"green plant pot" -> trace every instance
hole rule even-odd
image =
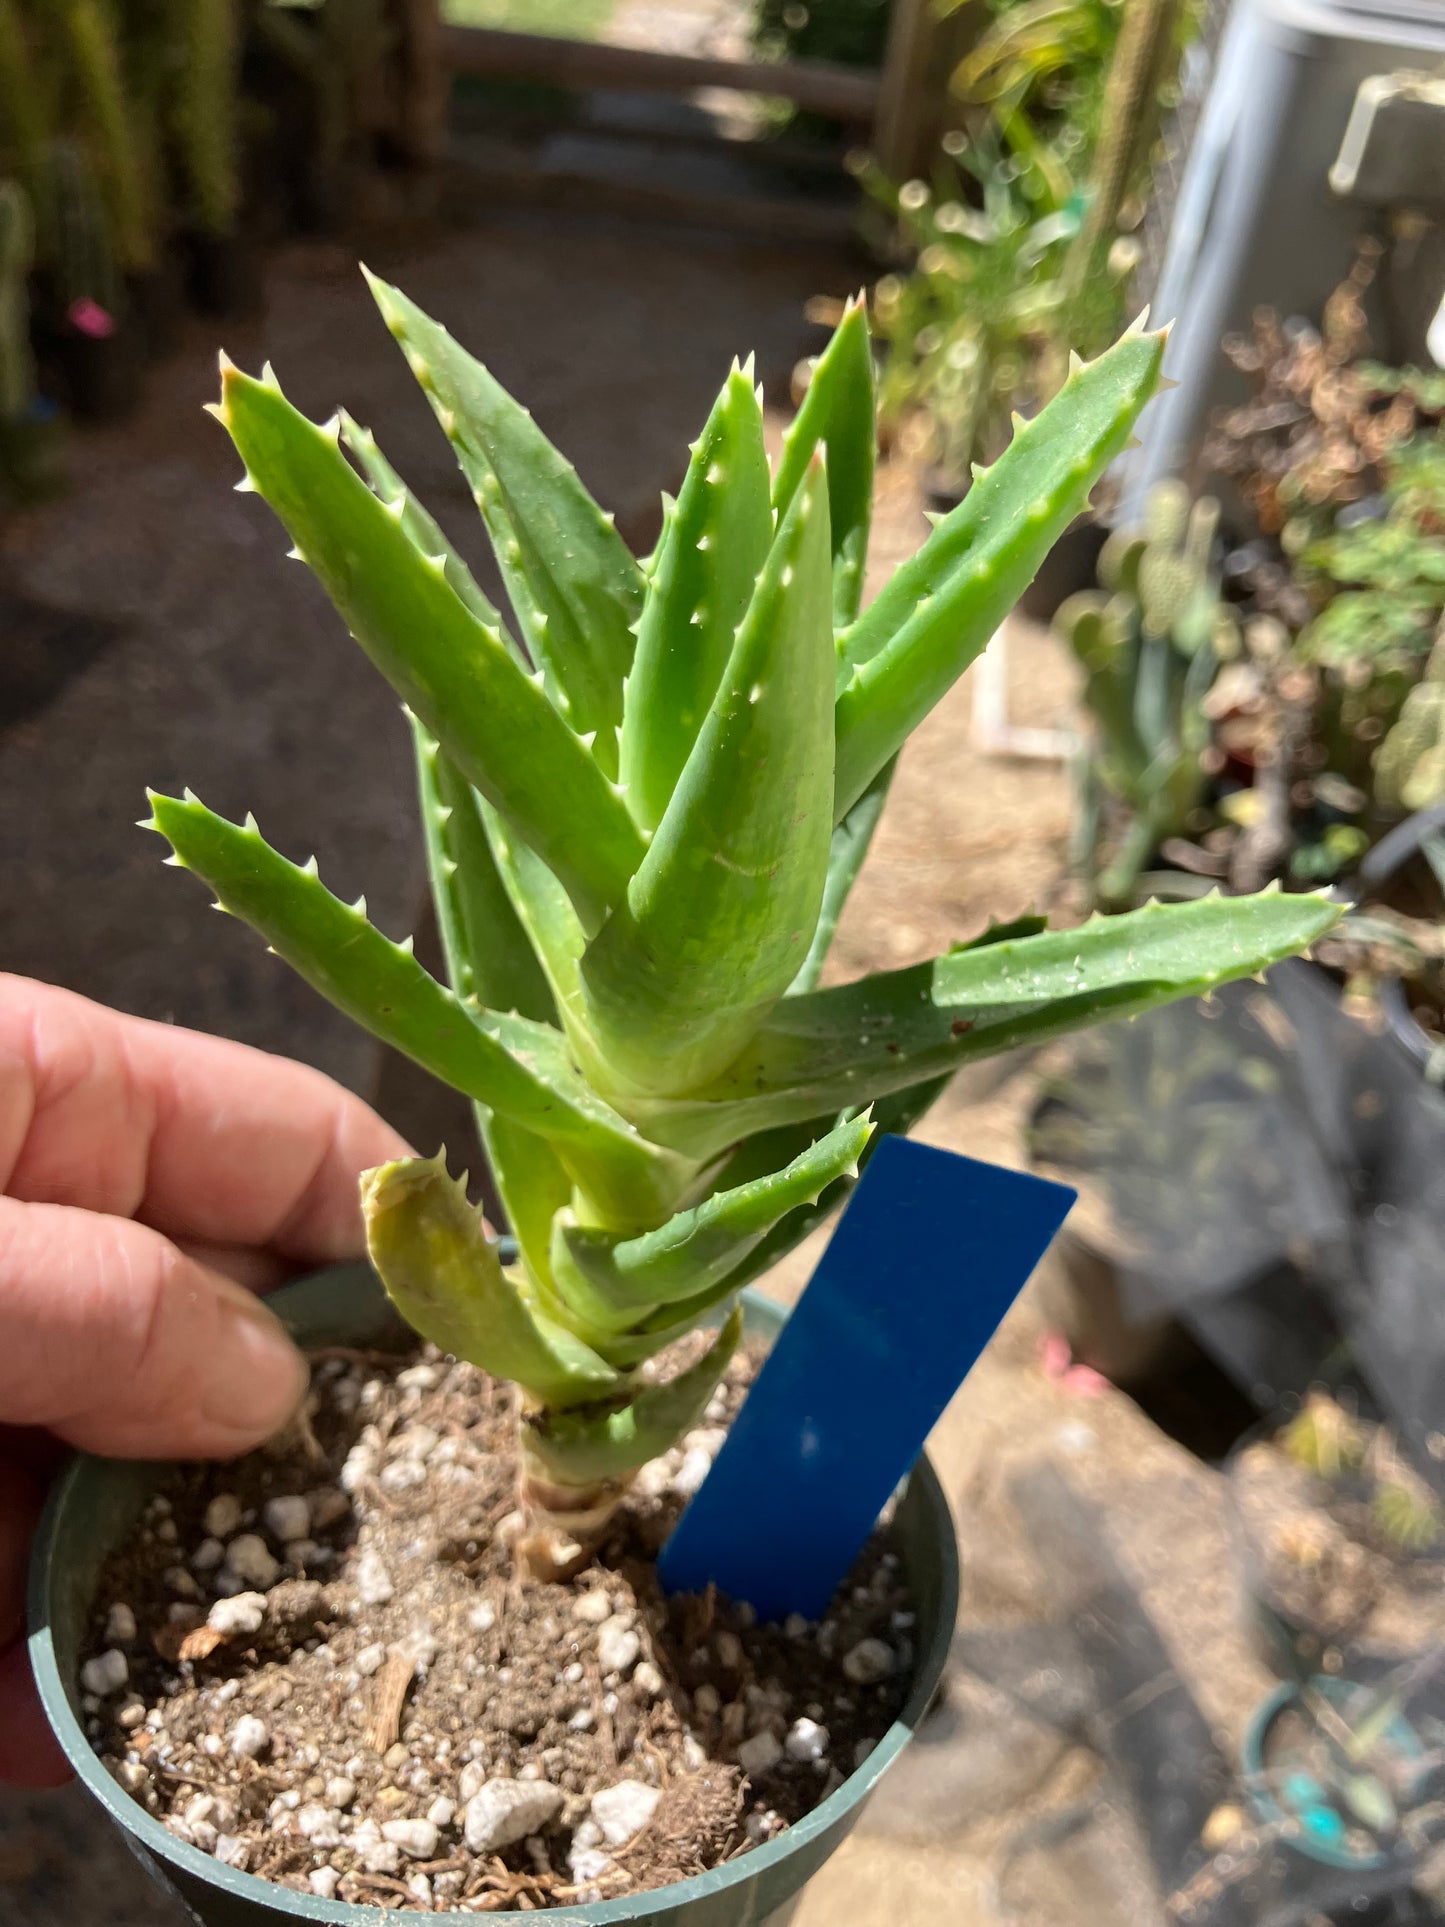
[[[203,1927],[269,1927],[292,1921],[336,1923],[336,1927],[377,1927],[377,1922],[436,1920],[434,1914],[389,1913],[294,1892],[225,1866],[177,1838],[118,1788],[89,1746],[78,1710],[78,1658],[102,1564],[133,1526],[166,1468],[80,1456],[72,1462],[54,1487],[36,1539],[31,1571],[30,1656],[46,1711],[75,1771],[161,1886],[177,1893]],[[904,1711],[861,1768],[805,1819],[775,1839],[708,1873],[652,1893],[564,1908],[543,1917],[565,1927],[645,1922],[651,1927],[781,1927],[804,1885],[846,1837],[875,1785],[911,1737],[939,1685],[952,1638],[958,1601],[958,1554],[947,1504],[933,1470],[924,1459],[908,1480],[899,1515],[905,1569],[917,1603],[919,1659]],[[404,1349],[411,1342],[368,1266],[336,1267],[285,1287],[271,1301],[303,1348],[335,1344]],[[770,1299],[745,1293],[748,1330],[771,1338],[780,1329],[786,1313]],[[537,1913],[507,1912],[487,1919],[537,1923]]]

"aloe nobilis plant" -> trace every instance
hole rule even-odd
[[[365,430],[343,415],[319,427],[292,408],[269,370],[256,380],[225,364],[219,415],[262,495],[411,715],[429,867],[451,984],[445,986],[320,879],[196,799],[153,795],[151,823],[214,895],[347,1014],[472,1099],[520,1253],[506,1266],[439,1156],[387,1165],[362,1180],[371,1256],[402,1314],[435,1343],[521,1385],[526,1552],[537,1570],[565,1569],[594,1541],[634,1472],[697,1420],[740,1335],[734,1295],[843,1197],[880,1130],[906,1130],[961,1064],[1251,974],[1315,939],[1337,916],[1319,897],[1217,898],[1049,932],[1036,920],[995,930],[922,965],[820,990],[820,967],[906,738],[982,648],[1128,434],[1157,377],[1163,337],[1136,329],[1070,380],[861,614],[874,459],[872,365],[864,310],[850,307],[822,358],[772,474],[751,369],[733,366],[697,443],[653,557],[637,562],[570,466],[484,368],[397,290],[373,281],[377,300],[456,453],[495,548],[513,615],[502,617]],[[650,1363],[672,1340],[722,1312],[720,1332],[680,1375],[659,1378]]]

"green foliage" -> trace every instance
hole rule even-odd
[[[173,0],[179,56],[178,82],[173,103],[174,127],[193,217],[201,233],[222,238],[233,232],[241,200],[241,156],[239,88],[242,39],[239,0]]]
[[[65,34],[95,171],[105,197],[110,230],[118,263],[125,273],[144,273],[155,266],[157,248],[154,155],[147,155],[140,112],[127,84],[120,23],[109,0],[61,0]]]
[[[1221,599],[1215,557],[1218,505],[1208,498],[1192,503],[1182,483],[1159,483],[1148,505],[1143,529],[1114,533],[1105,545],[1099,564],[1100,590],[1080,592],[1063,603],[1054,624],[1084,670],[1090,737],[1079,759],[1081,833],[1077,852],[1097,900],[1109,906],[1130,901],[1140,873],[1165,839],[1184,833],[1205,789],[1202,756],[1211,734],[1203,704],[1222,661],[1238,654],[1240,639],[1234,615]]]
[[[879,393],[880,416],[886,428],[896,432],[915,419],[928,423],[927,453],[946,475],[965,485],[973,465],[992,461],[1009,441],[1012,411],[1021,397],[1030,397],[1059,304],[1058,274],[1078,221],[1078,208],[1056,197],[1047,175],[1035,170],[1017,171],[997,134],[987,132],[966,144],[949,140],[957,158],[941,157],[931,182],[915,180],[896,186],[869,160],[858,163],[859,177],[874,200],[888,212],[913,266],[879,281],[872,295],[873,328],[886,347]]]
[[[524,1386],[527,1493],[537,1513],[580,1541],[602,1521],[631,1472],[697,1417],[736,1340],[737,1318],[680,1378],[652,1384],[640,1368],[808,1231],[847,1191],[882,1127],[906,1130],[961,1062],[1207,989],[1305,946],[1337,917],[1317,898],[1216,900],[1048,933],[1033,919],[908,970],[821,992],[812,987],[904,739],[973,658],[1128,431],[1156,381],[1163,338],[1135,333],[1077,372],[865,614],[834,627],[855,605],[868,517],[870,382],[859,315],[844,320],[771,485],[758,453],[756,399],[739,369],[727,378],[656,559],[636,565],[571,469],[487,373],[397,291],[374,283],[378,300],[459,458],[503,566],[516,632],[510,633],[366,432],[349,421],[318,429],[290,408],[270,373],[257,382],[224,365],[220,414],[247,468],[366,651],[412,709],[427,850],[450,989],[302,868],[194,800],[153,797],[153,824],[217,897],[350,1016],[473,1099],[522,1256],[505,1270],[438,1160],[409,1161],[370,1175],[366,1194],[373,1258],[399,1305],[423,1333]]]
[[[1383,805],[1409,812],[1423,810],[1445,797],[1445,641],[1437,638],[1423,680],[1406,696],[1398,719],[1381,744],[1375,760],[1375,793]]]
[[[991,460],[1006,440],[1010,409],[1044,400],[1062,384],[1069,346],[1092,352],[1114,337],[1122,322],[1135,250],[1126,237],[1141,219],[1164,114],[1172,101],[1179,58],[1199,27],[1195,0],[1025,0],[995,7],[996,17],[952,76],[964,126],[949,136],[930,179],[891,185],[870,162],[860,168],[867,188],[888,211],[912,267],[879,283],[874,302],[875,329],[888,344],[881,395],[885,425],[922,418],[930,431],[929,454],[957,484],[966,485],[971,462]],[[945,0],[944,12],[980,0]]]

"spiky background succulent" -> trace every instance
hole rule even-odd
[[[690,1368],[663,1381],[644,1368],[669,1342],[710,1318],[844,1196],[879,1129],[906,1130],[962,1063],[1251,974],[1314,939],[1336,915],[1318,898],[1213,899],[1047,933],[1039,919],[996,930],[927,963],[820,991],[822,961],[906,738],[979,652],[1128,434],[1157,377],[1163,337],[1133,331],[1069,382],[860,616],[875,455],[872,361],[863,309],[844,314],[770,476],[758,390],[735,364],[699,439],[653,558],[635,561],[572,469],[486,371],[397,290],[372,280],[378,302],[455,451],[490,534],[514,613],[510,629],[365,431],[344,416],[317,427],[291,408],[269,370],[257,381],[224,364],[220,415],[246,470],[412,717],[427,851],[451,988],[300,867],[195,800],[152,796],[154,826],[217,896],[342,1010],[473,1100],[521,1257],[506,1267],[440,1158],[389,1164],[362,1180],[372,1257],[399,1309],[421,1333],[523,1388],[522,1457],[533,1566],[556,1572],[581,1559],[635,1470],[696,1421],[739,1338],[737,1310]]]

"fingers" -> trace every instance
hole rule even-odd
[[[272,1314],[242,1286],[198,1263],[147,1226],[78,1209],[0,1199],[0,1423],[47,1426],[78,1447],[121,1457],[234,1456],[257,1445],[283,1425],[304,1396],[307,1367]]]
[[[0,1784],[57,1786],[70,1777],[70,1770],[42,1712],[34,1686],[23,1637],[25,1587],[30,1539],[40,1508],[40,1487],[17,1465],[0,1456]]]
[[[138,1218],[175,1239],[229,1246],[267,1246],[296,1263],[322,1263],[361,1254],[364,1249],[356,1182],[360,1170],[408,1153],[401,1139],[355,1096],[308,1067],[220,1039],[123,1016],[51,986],[0,974],[0,1187],[16,1198]]]

